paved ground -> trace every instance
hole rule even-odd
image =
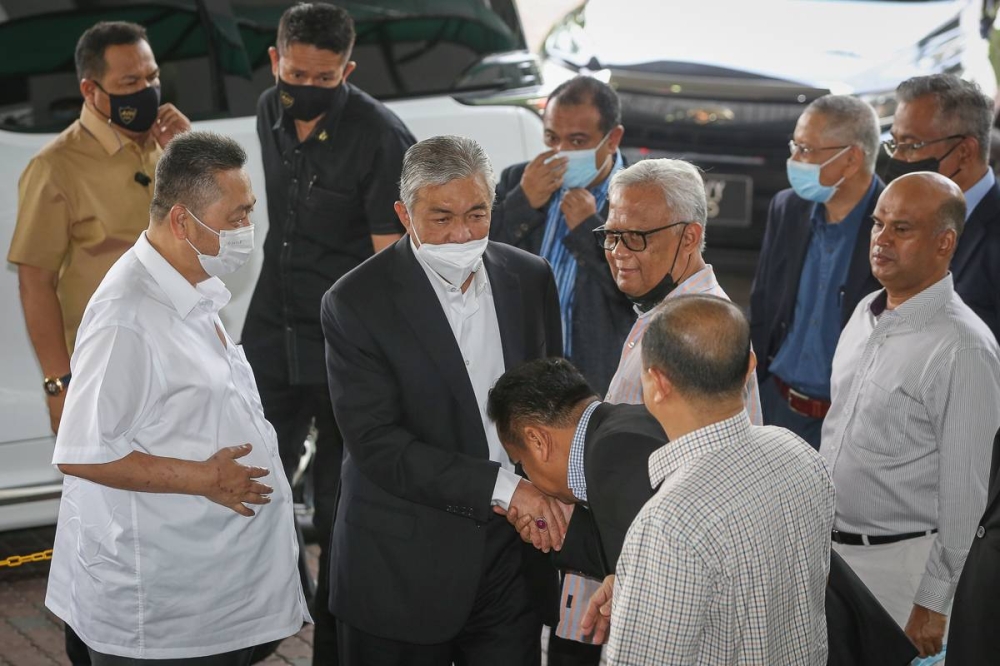
[[[62,622],[44,608],[44,597],[49,567],[47,562],[25,564],[15,568],[0,567],[0,666],[37,666],[70,665],[64,651]],[[51,548],[55,528],[37,529],[0,533],[0,561],[6,560],[10,555],[25,555]],[[298,634],[283,641],[275,654],[259,663],[263,666],[308,666],[311,662],[313,630],[310,624]],[[310,564],[315,574],[319,549],[315,546],[309,546]]]

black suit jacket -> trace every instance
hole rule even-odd
[[[562,549],[553,557],[556,564],[562,568],[581,572],[600,579],[614,572],[628,528],[641,508],[652,496],[648,468],[648,457],[667,442],[667,438],[659,424],[642,405],[602,403],[592,413],[585,435],[584,464],[588,499],[587,506],[578,504],[574,510]]]
[[[485,523],[495,515],[490,507],[499,464],[490,460],[480,410],[459,348],[438,299],[405,237],[341,278],[323,298],[322,312],[332,404],[346,447],[331,547],[331,612],[364,632],[410,643],[426,644],[446,641],[458,633],[470,613],[484,566]],[[484,256],[500,330],[505,367],[512,368],[528,360],[561,353],[561,331],[556,289],[551,271],[543,260],[502,244],[490,243]],[[556,573],[550,568],[551,606],[556,607]],[[524,551],[544,564],[528,546]]]
[[[983,320],[991,330],[996,338],[1000,341],[1000,184],[995,183],[969,217],[951,263],[951,268],[954,278],[955,290],[962,298]]]
[[[998,431],[994,443],[987,505],[964,566],[955,595],[947,644],[947,660],[949,665],[970,666],[996,663],[1000,658],[1000,562],[1000,481],[997,476],[1000,469],[1000,431]]]
[[[618,289],[604,255],[592,232],[606,220],[608,213],[607,201],[600,212],[585,220],[565,237],[564,244],[576,260],[578,267],[574,288],[575,294],[572,328],[572,360],[595,390],[602,396],[606,393],[619,361],[621,348],[635,320],[635,314],[630,301]],[[496,201],[492,215],[490,235],[491,239],[512,245],[536,255],[540,253],[547,220],[547,205],[540,210],[532,208],[519,184],[527,163],[510,166],[502,172],[496,191]]]
[[[769,367],[785,339],[792,323],[801,275],[812,233],[810,217],[814,203],[801,198],[789,188],[776,194],[770,204],[765,233],[750,296],[750,314],[752,343],[758,359],[757,373],[760,383],[769,377]],[[869,258],[870,235],[875,204],[885,186],[876,176],[875,189],[856,238],[846,281],[841,287],[841,331],[846,324],[858,303],[864,296],[882,287],[871,273]]]

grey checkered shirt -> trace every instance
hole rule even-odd
[[[583,412],[573,435],[569,457],[567,478],[568,486],[576,499],[584,502],[588,501],[584,458],[586,433],[592,413],[602,402],[594,401]]]
[[[618,565],[608,652],[609,664],[696,664],[710,666],[737,664],[826,665],[827,637],[824,603],[834,508],[834,489],[824,461],[809,445],[782,427],[752,426],[745,411],[734,417],[683,436],[656,451],[649,460],[651,486],[662,485],[631,525]]]

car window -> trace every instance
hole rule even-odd
[[[160,68],[163,101],[174,103],[193,119],[254,114],[258,94],[274,83],[266,50],[275,43],[278,20],[290,3],[273,0],[219,0],[209,3],[213,11],[199,10],[205,3],[183,0],[172,2],[116,2],[112,0],[57,1],[53,0],[0,0],[0,128],[17,131],[58,131],[78,117],[81,100],[72,58],[77,37],[88,27],[101,20],[129,20],[145,25]],[[396,99],[503,86],[501,82],[470,74],[475,64],[492,55],[526,48],[513,0],[380,0],[376,2],[340,2],[355,18],[357,37],[353,58],[360,64],[350,81],[380,99]]]

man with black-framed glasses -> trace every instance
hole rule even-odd
[[[825,416],[830,407],[830,380],[837,341],[856,305],[864,296],[878,288],[867,259],[872,211],[884,185],[874,174],[878,154],[880,133],[877,115],[869,104],[851,95],[826,95],[812,102],[799,118],[788,148],[787,174],[791,187],[776,194],[769,207],[767,223],[750,298],[750,317],[753,342],[758,358],[758,373],[765,424],[788,428],[818,450]]]
[[[897,106],[893,119],[891,138],[882,145],[890,158],[883,173],[886,183],[904,174],[919,171],[937,172],[949,178],[962,189],[967,204],[965,229],[951,263],[955,290],[1000,340],[1000,188],[989,165],[989,150],[993,116],[993,103],[975,83],[965,81],[951,74],[938,74],[908,79],[898,86],[896,92]]]
[[[663,159],[647,159],[622,170],[612,178],[609,189],[609,214],[607,223],[593,231],[603,250],[618,288],[633,304],[638,317],[625,341],[619,363],[606,397],[608,403],[643,404],[642,383],[642,339],[655,307],[665,299],[691,293],[705,293],[729,299],[717,281],[712,267],[703,260],[707,204],[703,180],[697,167],[683,160]],[[762,422],[756,375],[752,372],[744,391],[744,401],[752,421],[759,426]]]

